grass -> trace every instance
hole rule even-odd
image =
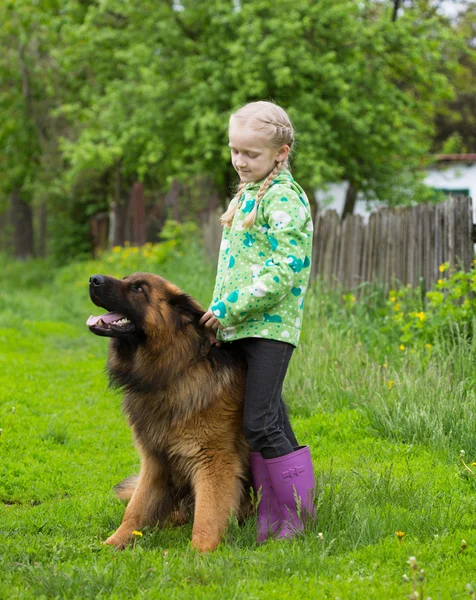
[[[232,521],[225,541],[214,554],[201,556],[190,549],[191,528],[145,529],[132,547],[120,553],[100,544],[120,523],[124,508],[111,492],[115,483],[138,469],[138,461],[120,405],[122,397],[108,389],[104,371],[107,342],[89,334],[84,321],[95,310],[87,296],[87,277],[97,271],[124,275],[138,267],[134,257],[122,256],[122,260],[82,263],[56,271],[43,263],[6,266],[0,298],[0,599],[82,598],[253,599],[269,598],[350,599],[405,599],[412,593],[412,577],[424,569],[423,596],[435,599],[472,598],[468,585],[475,586],[476,542],[475,478],[459,463],[459,451],[464,448],[468,465],[476,459],[474,372],[475,348],[466,342],[435,350],[430,359],[418,353],[389,352],[389,342],[377,330],[378,315],[351,323],[335,307],[335,299],[315,285],[308,295],[302,342],[291,363],[285,390],[298,439],[310,445],[316,474],[318,520],[300,540],[255,545],[253,519],[240,526]],[[159,264],[145,258],[143,270],[156,270],[207,304],[210,298],[214,271],[196,251],[186,256],[179,252]],[[415,555],[419,568],[413,571],[407,561]],[[395,531],[405,532],[401,542]]]

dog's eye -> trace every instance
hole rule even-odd
[[[142,292],[143,290],[143,289],[140,285],[136,284],[132,284],[131,287],[132,290],[138,292]]]

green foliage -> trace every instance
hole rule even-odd
[[[413,347],[426,348],[430,350],[433,344],[440,341],[453,342],[461,336],[471,339],[474,333],[476,301],[476,269],[468,272],[458,271],[449,274],[449,263],[440,266],[440,271],[445,279],[439,279],[434,289],[427,292],[424,297],[420,294],[415,295],[415,291],[409,287],[405,287],[390,291],[387,303],[388,312],[393,325],[399,333],[401,343]]]
[[[453,97],[448,77],[463,53],[468,28],[455,30],[418,3],[391,22],[391,4],[345,0],[257,0],[235,3],[225,0],[169,2],[102,0],[98,2],[42,0],[33,4],[27,0],[9,0],[0,7],[0,73],[6,84],[0,87],[0,148],[5,159],[0,166],[0,203],[16,188],[31,202],[49,201],[51,220],[56,220],[57,202],[82,204],[87,194],[78,194],[78,186],[91,191],[88,202],[94,210],[104,210],[117,195],[127,196],[133,182],[140,180],[153,192],[167,190],[173,177],[192,183],[198,177],[213,181],[222,198],[229,193],[234,175],[230,169],[226,137],[229,114],[244,102],[269,97],[287,108],[296,127],[298,149],[293,164],[295,175],[308,190],[332,181],[348,179],[370,199],[378,198],[392,204],[429,199],[421,182],[422,166],[430,150],[436,109]],[[66,258],[83,253],[82,226],[64,224],[68,240],[58,239],[60,229],[52,222],[53,252]],[[77,210],[64,210],[61,217],[74,222]]]
[[[60,265],[87,258],[90,253],[89,227],[87,221],[79,222],[73,219],[67,210],[51,215],[49,222],[49,250],[52,256],[56,261]]]
[[[159,235],[160,239],[170,242],[172,241],[177,252],[183,252],[190,247],[190,244],[195,244],[199,235],[198,229],[198,225],[194,222],[189,221],[181,223],[171,219],[168,219],[165,224]]]

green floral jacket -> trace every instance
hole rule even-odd
[[[260,203],[255,224],[249,229],[243,229],[243,221],[254,206],[257,192],[261,182],[246,184],[231,227],[224,227],[218,262],[217,274],[211,309],[223,327],[217,334],[218,340],[229,341],[247,337],[257,337],[285,341],[297,347],[300,334],[305,293],[309,280],[311,260],[313,226],[308,199],[302,189],[294,180],[289,171],[283,170],[273,181]]]

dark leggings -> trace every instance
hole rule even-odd
[[[298,444],[290,424],[286,409],[282,397],[282,387],[294,346],[285,342],[258,338],[244,338],[233,342],[243,351],[247,364],[247,374],[244,409],[244,434],[253,451],[260,452],[265,459],[273,458],[291,453]]]

